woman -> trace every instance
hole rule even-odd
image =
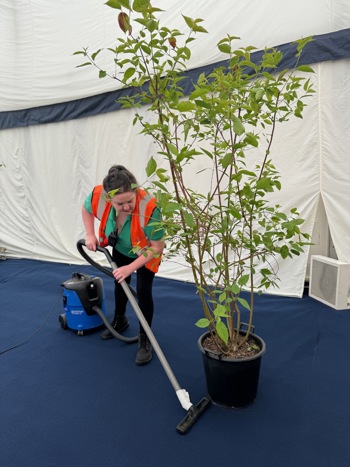
[[[118,267],[113,273],[115,280],[115,311],[112,326],[118,333],[130,326],[125,316],[127,302],[127,298],[120,283],[124,280],[129,284],[131,279],[131,274],[136,271],[137,277],[136,289],[138,298],[138,303],[149,326],[151,327],[154,309],[152,291],[153,280],[159,266],[164,245],[163,239],[164,233],[163,229],[156,225],[161,219],[161,214],[154,198],[150,197],[145,191],[139,188],[135,176],[122,165],[113,165],[103,181],[103,185],[96,186],[86,199],[82,209],[82,217],[86,232],[85,244],[89,250],[96,251],[96,245],[105,246],[109,245],[113,247],[112,256]],[[144,365],[152,359],[152,350],[150,342],[140,323],[139,346],[135,362],[139,365]],[[95,234],[94,221],[95,217],[100,220],[98,239]],[[100,337],[105,340],[110,339],[114,336],[107,330]]]

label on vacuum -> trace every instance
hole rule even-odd
[[[70,310],[70,313],[73,315],[78,315],[83,314],[84,310]]]

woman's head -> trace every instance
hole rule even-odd
[[[113,206],[118,212],[121,211],[128,213],[132,212],[134,210],[136,202],[136,196],[135,192],[137,188],[137,182],[135,176],[123,166],[119,165],[113,165],[110,169],[103,181],[103,187],[108,196],[109,199]]]
[[[120,165],[113,165],[109,170],[107,175],[103,181],[103,187],[106,193],[114,191],[119,194],[129,192],[134,192],[137,187],[137,182],[135,176],[128,170],[124,166]]]

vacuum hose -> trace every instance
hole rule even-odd
[[[128,343],[133,343],[138,341],[138,336],[131,337],[127,337],[120,334],[114,329],[105,316],[102,310],[98,306],[93,306],[92,309],[101,319],[106,327],[113,336],[119,340]],[[113,278],[114,278],[112,271],[102,266],[93,260],[82,247],[86,246],[84,238],[77,241],[77,248],[82,257],[89,263],[97,269]],[[106,257],[110,264],[113,260],[108,251],[104,248],[97,246],[96,250],[103,253]],[[133,296],[136,296],[136,292],[130,288],[130,290]]]

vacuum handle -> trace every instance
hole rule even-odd
[[[78,240],[76,245],[79,252],[84,259],[90,264],[100,271],[114,279],[113,274],[111,270],[101,265],[92,259],[83,247],[86,246],[85,238]],[[117,266],[114,261],[109,251],[105,248],[96,245],[96,250],[104,254],[113,270],[117,268]],[[130,287],[131,292],[136,298],[136,291]]]
[[[96,251],[98,251],[104,254],[106,257],[110,265],[112,266],[113,260],[112,256],[111,255],[107,249],[102,247],[98,245],[96,245]],[[81,239],[77,241],[77,248],[80,253],[82,253],[83,249],[82,248],[84,245],[86,248],[86,243],[85,239]]]
[[[96,247],[96,251],[98,251],[104,254],[110,265],[113,271],[118,268],[117,264],[116,264],[111,255],[109,251],[105,248],[98,245]],[[86,246],[86,243],[84,239],[80,239],[82,240],[78,240],[77,245],[78,250],[81,252],[82,248],[82,246]],[[122,286],[124,289],[124,282],[123,280]]]

